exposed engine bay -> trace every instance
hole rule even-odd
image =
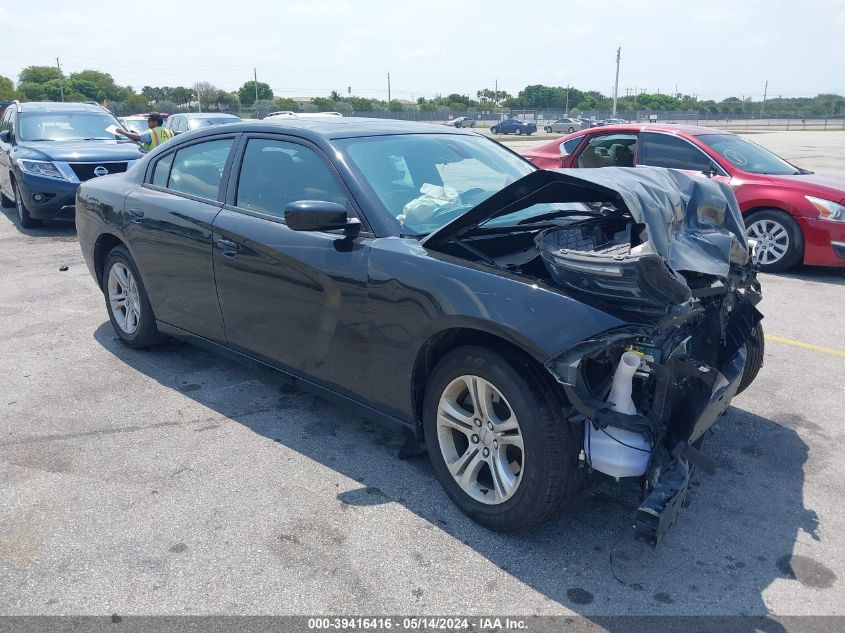
[[[692,471],[697,467],[712,474],[715,465],[699,451],[703,434],[725,412],[735,394],[750,385],[762,363],[762,316],[755,307],[761,298],[741,215],[731,190],[716,181],[669,170],[608,168],[535,172],[492,196],[460,219],[426,238],[442,251],[529,277],[621,318],[629,325],[581,343],[545,363],[564,391],[567,403],[564,414],[569,424],[583,424],[582,466],[615,477],[642,477],[644,494],[634,528],[639,536],[656,544],[674,521],[684,501]],[[535,205],[551,205],[538,216]]]

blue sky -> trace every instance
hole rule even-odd
[[[391,75],[392,97],[408,99],[452,92],[470,95],[497,82],[500,88],[514,93],[527,84],[569,85],[611,93],[614,78],[616,46],[622,46],[620,95],[628,89],[695,94],[701,98],[762,97],[764,81],[769,80],[768,96],[808,96],[823,92],[845,93],[843,34],[845,30],[845,0],[779,0],[629,1],[619,0],[507,2],[495,0],[392,0],[299,0],[228,2],[129,3],[43,0],[36,3],[0,0],[1,43],[0,74],[16,80],[22,66],[52,64],[58,56],[66,73],[89,68],[110,72],[118,83],[139,89],[144,85],[188,85],[205,80],[227,90],[236,89],[258,69],[259,80],[269,83],[277,96],[320,96],[332,91],[386,99],[388,70]],[[140,8],[159,5],[161,17]]]

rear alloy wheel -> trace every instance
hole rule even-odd
[[[129,252],[122,246],[117,246],[109,253],[104,267],[103,288],[108,312],[113,328],[122,341],[130,347],[141,348],[149,347],[165,342],[168,338],[158,332],[153,312],[148,300],[145,289]]]
[[[568,134],[570,134],[574,132],[575,131],[574,127],[569,127],[567,131]]]
[[[490,128],[490,132],[493,134],[497,134],[499,133],[499,129],[495,126]]]
[[[797,223],[786,213],[776,210],[766,210],[755,213],[747,219],[747,236],[757,242],[755,262],[763,272],[780,272],[788,269],[800,261],[803,255],[803,236]]]
[[[23,199],[23,196],[16,182],[13,186],[15,198],[15,203],[17,210],[20,226],[27,229],[40,227],[44,224],[40,219],[36,219],[31,216]]]
[[[521,127],[517,127],[519,128],[516,128],[515,132],[517,135],[521,135],[523,134],[523,130]]]
[[[478,347],[461,347],[447,354],[436,366],[429,380],[424,403],[424,430],[430,459],[437,477],[449,496],[463,512],[484,526],[497,531],[525,530],[551,518],[580,485],[577,456],[580,445],[580,427],[561,419],[556,405],[540,385],[542,381],[528,365],[517,369],[497,353]]]

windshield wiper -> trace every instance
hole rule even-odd
[[[41,138],[39,139],[25,139],[24,142],[43,142],[48,141],[53,142],[56,140],[54,139]]]

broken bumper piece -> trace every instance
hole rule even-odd
[[[634,528],[637,537],[650,543],[656,545],[674,523],[686,498],[689,488],[691,469],[685,458],[679,456],[669,467],[665,469],[656,486],[645,499],[637,510]]]
[[[697,467],[712,475],[713,463],[692,446],[727,409],[741,382],[747,358],[746,346],[741,341],[730,359],[719,364],[719,369],[695,359],[689,352],[687,342],[655,341],[638,328],[625,328],[579,345],[546,365],[562,385],[570,406],[565,412],[569,422],[590,425],[595,429],[621,429],[641,435],[652,449],[649,462],[643,474],[646,496],[636,514],[634,529],[637,537],[656,545],[674,523],[687,495],[691,475]],[[618,358],[619,351],[633,347],[649,347],[654,355],[646,377],[642,378],[636,396],[638,413],[634,415],[626,415],[613,410],[603,397],[605,392],[597,393],[588,376],[595,373],[596,358]],[[601,466],[588,462],[593,469],[603,473]]]

